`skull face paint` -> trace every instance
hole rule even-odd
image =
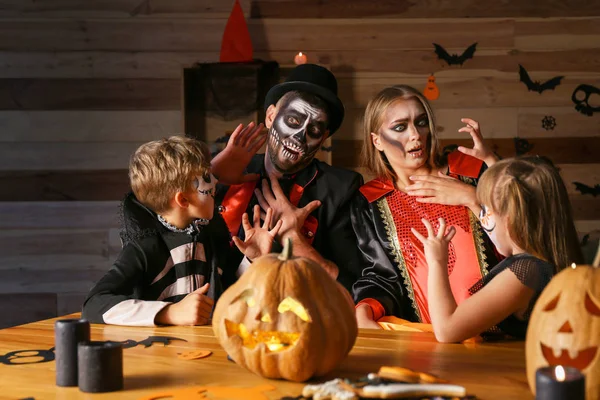
[[[592,116],[594,112],[600,112],[600,89],[590,85],[584,84],[580,84],[574,91],[572,95],[572,100],[575,104],[575,109],[581,113],[588,116]]]
[[[274,168],[280,172],[286,174],[295,173],[307,166],[313,159],[327,135],[328,117],[326,111],[322,108],[314,105],[305,100],[299,95],[294,94],[281,104],[270,129],[267,147],[269,159]]]

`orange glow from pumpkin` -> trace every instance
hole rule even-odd
[[[274,352],[285,350],[292,347],[298,340],[300,335],[299,333],[295,333],[272,331],[264,331],[258,330],[248,331],[244,324],[237,324],[225,318],[225,325],[228,337],[235,335],[239,336],[243,342],[243,346],[253,350],[258,344],[263,343],[265,344],[269,351]]]
[[[565,380],[566,374],[565,376],[565,371],[563,367],[559,365],[560,366],[556,366],[555,370],[555,374],[557,381],[563,382]]]

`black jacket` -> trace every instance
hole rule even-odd
[[[350,221],[350,201],[362,184],[362,176],[356,172],[334,167],[315,159],[303,170],[293,175],[287,176],[279,180],[283,190],[291,201],[301,193],[296,206],[302,207],[314,200],[321,200],[321,206],[313,212],[303,229],[305,236],[323,257],[335,263],[339,269],[338,281],[350,291],[353,284],[359,276],[359,266],[356,240]],[[244,185],[228,186],[218,185],[216,202],[222,206],[221,217],[226,219],[231,234],[244,238],[243,228],[237,223],[231,223],[234,219],[240,220],[242,212],[247,212],[252,220],[253,206],[258,203],[253,191],[255,187],[261,188],[261,182],[257,181]],[[264,153],[254,157],[247,169],[247,173],[257,173],[268,180],[264,167]],[[245,191],[250,196],[241,202],[232,201]],[[235,249],[239,262],[243,257],[241,253]],[[272,251],[279,251],[277,247]]]
[[[137,201],[134,195],[130,192],[122,202],[122,228],[120,233],[123,247],[112,267],[91,290],[83,305],[83,317],[93,323],[104,323],[139,326],[152,326],[157,313],[167,305],[181,300],[188,294],[209,282],[210,286],[207,295],[216,300],[223,290],[221,273],[227,275],[226,262],[220,262],[228,252],[228,234],[226,230],[218,229],[218,224],[211,224],[205,227],[196,226],[191,233],[173,232],[161,224],[155,213]]]

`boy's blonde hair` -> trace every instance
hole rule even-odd
[[[491,208],[492,212],[501,217],[508,216],[508,228],[511,239],[522,249],[555,265],[557,272],[568,265],[582,262],[583,258],[572,216],[572,210],[566,188],[556,167],[547,158],[536,156],[522,156],[500,161],[484,172],[477,186],[477,198],[479,202]]]
[[[165,212],[171,207],[170,202],[173,196],[179,191],[184,192],[192,188],[197,177],[201,177],[210,172],[210,154],[206,145],[198,140],[182,136],[171,136],[171,137],[153,141],[141,145],[131,157],[129,167],[129,176],[131,188],[139,201],[157,213]]]
[[[378,93],[375,97],[370,100],[365,111],[363,122],[363,146],[361,154],[361,164],[368,169],[378,177],[388,179],[394,182],[398,179],[384,153],[376,149],[372,140],[371,133],[378,133],[383,123],[384,114],[388,107],[398,100],[407,100],[414,99],[421,103],[424,108],[428,118],[430,134],[427,140],[427,145],[429,149],[429,156],[427,162],[431,168],[440,167],[443,165],[439,141],[436,131],[434,113],[427,99],[416,89],[407,85],[395,85],[384,89]]]

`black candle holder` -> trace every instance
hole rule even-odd
[[[80,319],[62,319],[55,322],[55,346],[56,368],[56,385],[61,387],[78,386],[78,343],[83,342],[90,341],[90,325],[88,321]]]
[[[92,341],[79,344],[78,352],[79,372],[78,376],[79,380],[79,389],[83,392],[93,393],[117,391],[123,389],[123,349],[121,343]]]

